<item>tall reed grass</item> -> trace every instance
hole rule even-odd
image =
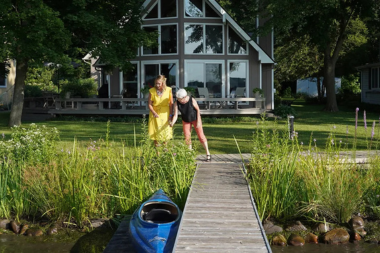
[[[298,141],[296,131],[290,134],[288,125],[280,125],[276,122],[268,122],[263,118],[257,121],[252,140],[252,156],[247,171],[253,195],[256,201],[260,217],[266,219],[270,217],[283,221],[302,217],[311,221],[327,221],[339,223],[346,223],[354,213],[363,213],[380,216],[380,186],[378,182],[380,178],[379,153],[369,158],[367,164],[355,163],[356,153],[356,135],[350,138],[346,136],[346,143],[334,136],[334,126],[330,131],[323,153],[319,150],[316,139],[311,135],[308,145]],[[370,148],[372,143],[378,143],[380,136],[374,136],[375,130],[375,124],[373,124]],[[342,148],[346,150],[349,146],[353,147],[349,152],[343,153]],[[267,124],[273,124],[270,131]],[[351,140],[351,145],[347,142]]]
[[[56,147],[55,142],[60,135],[53,129],[44,133],[44,142],[37,143],[31,136],[32,132],[42,130],[34,125],[21,130],[12,128],[20,138],[12,138],[7,142],[0,142],[0,217],[21,217],[32,216],[38,219],[43,216],[56,220],[62,220],[68,225],[82,227],[89,224],[90,219],[102,217],[112,217],[116,214],[125,213],[132,213],[136,207],[149,197],[161,187],[180,207],[184,205],[195,169],[195,151],[191,151],[181,142],[173,141],[156,149],[146,134],[143,142],[139,144],[134,140],[135,146],[131,148],[122,147],[116,148],[114,143],[108,140],[110,123],[107,123],[106,138],[79,143],[75,139],[71,148],[64,150]],[[20,140],[30,138],[36,143],[31,150],[26,144],[24,148],[18,148]],[[144,121],[142,127],[146,133],[146,125]],[[13,147],[20,152],[16,152],[9,147]]]

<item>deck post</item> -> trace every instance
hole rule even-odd
[[[292,140],[294,137],[294,116],[290,115],[291,116],[288,116],[289,133],[289,138]]]

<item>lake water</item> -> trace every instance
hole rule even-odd
[[[273,246],[271,248],[273,253],[380,253],[380,246],[377,244],[372,244],[364,242],[358,242],[356,243],[349,243],[341,245],[317,244],[306,244],[302,247],[286,246],[287,247]]]
[[[111,239],[115,231],[111,229],[100,229],[102,230],[97,230],[87,233],[82,233],[74,231],[61,231],[59,235],[54,235],[48,236],[44,235],[39,237],[28,237],[23,235],[7,234],[0,234],[0,253],[73,253],[102,253],[108,243]]]
[[[108,243],[111,239],[115,231],[111,229],[104,229],[100,230],[95,230],[89,233],[67,232],[59,235],[35,237],[29,237],[20,235],[8,234],[4,234],[0,235],[0,253],[43,253],[102,253]],[[380,253],[380,245],[367,243],[362,241],[355,243],[350,243],[342,245],[316,244],[307,244],[301,247],[287,246],[286,247],[274,246],[271,248],[273,253]]]

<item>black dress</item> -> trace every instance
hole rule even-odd
[[[197,120],[197,112],[194,107],[193,104],[192,98],[190,95],[187,103],[183,104],[177,101],[178,110],[181,112],[181,116],[183,121],[188,123]]]

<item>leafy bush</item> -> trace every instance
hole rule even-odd
[[[352,74],[348,76],[343,76],[341,80],[341,88],[338,89],[338,93],[341,94],[360,94],[361,92],[360,85],[359,76],[357,76]]]
[[[187,92],[187,93],[193,97],[195,97],[195,93],[196,89],[193,87],[184,87],[184,88]]]
[[[58,139],[58,130],[55,128],[49,129],[44,126],[40,127],[33,123],[28,127],[23,127],[15,126],[11,128],[12,131],[10,139],[6,141],[4,139],[0,141],[0,158],[7,157],[17,162],[22,162],[26,160],[38,162],[45,161],[49,155],[54,151],[55,143]]]
[[[297,116],[296,115],[295,109],[290,106],[286,105],[279,105],[278,107],[274,109],[274,114],[282,118],[286,118],[289,115]]]
[[[283,96],[286,97],[290,97],[288,98],[292,97],[291,87],[287,87],[284,92]]]
[[[264,96],[264,93],[262,89],[258,88],[255,88],[251,91],[255,94],[256,93],[258,93],[262,96]]]
[[[25,85],[25,87],[24,91],[25,97],[41,97],[42,95],[42,91],[40,87],[41,86],[33,85]]]
[[[274,95],[274,103],[275,107],[279,106],[281,103],[281,98],[279,94],[280,93],[276,91],[276,93]]]
[[[68,81],[70,80],[64,80],[60,81],[61,89],[61,95],[64,96],[67,92],[71,92],[71,96],[79,96],[83,98],[87,98],[97,94],[97,85],[96,81],[92,78],[89,78],[85,79],[74,80]]]

